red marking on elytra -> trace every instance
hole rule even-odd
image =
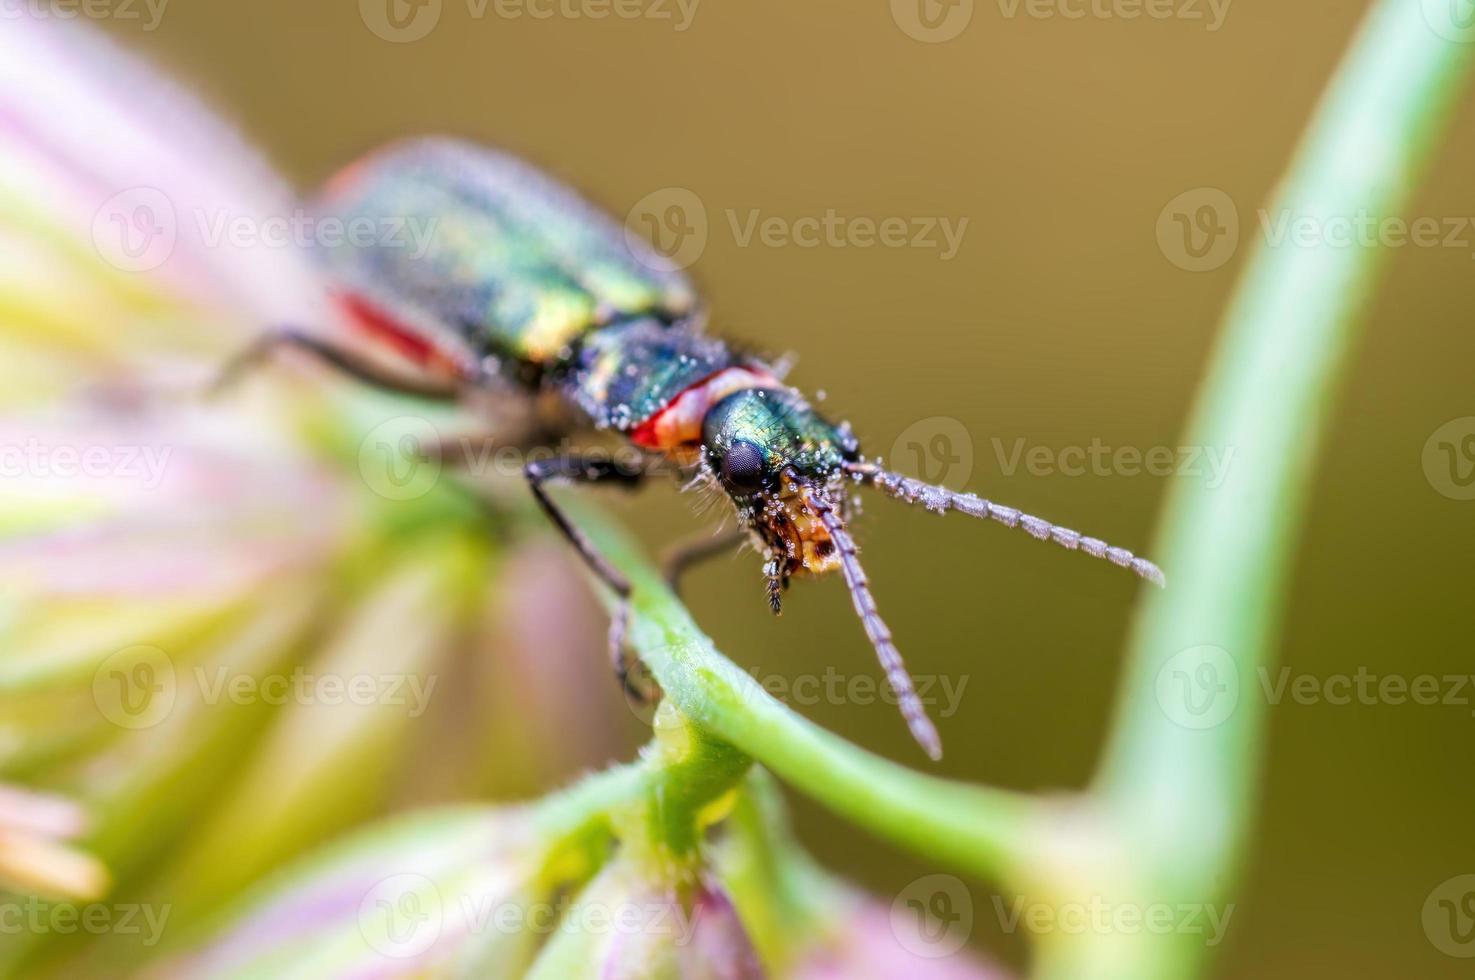
[[[669,405],[654,416],[635,428],[630,434],[631,441],[638,446],[649,449],[660,449],[655,433],[657,420],[669,409]]]
[[[452,374],[458,373],[456,359],[440,349],[421,333],[360,296],[339,292],[332,297],[348,315],[350,322],[362,333],[422,368],[440,370]]]

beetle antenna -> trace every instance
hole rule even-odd
[[[1070,550],[1079,550],[1093,557],[1105,559],[1132,571],[1142,578],[1160,587],[1166,587],[1165,575],[1155,564],[1126,550],[1006,506],[999,505],[970,493],[961,493],[893,473],[873,464],[848,464],[846,471],[892,496],[909,504],[921,503],[928,510],[941,515],[950,509],[978,518],[990,518],[1012,528],[1021,528],[1038,540],[1050,540]]]
[[[822,521],[836,550],[855,609],[874,648],[911,734],[929,757],[936,761],[942,758],[942,746],[937,730],[928,717],[886,623],[881,619],[865,573],[859,561],[857,546],[841,518],[830,503],[817,495],[810,497],[810,502]]]

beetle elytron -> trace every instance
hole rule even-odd
[[[848,427],[828,422],[768,364],[702,333],[703,311],[687,278],[655,252],[630,240],[618,223],[546,175],[506,154],[439,138],[396,144],[353,165],[331,181],[315,206],[319,214],[349,221],[413,221],[433,232],[429,251],[350,240],[321,254],[335,296],[358,325],[416,365],[414,380],[300,330],[269,333],[235,367],[283,345],[304,350],[363,380],[424,396],[450,399],[488,388],[552,396],[580,424],[618,432],[652,461],[663,460],[697,481],[721,488],[736,509],[739,527],[763,556],[768,600],[775,614],[792,576],[840,571],[913,736],[935,760],[942,748],[873,598],[847,523],[849,488],[859,483],[939,513],[951,510],[996,521],[1120,565],[1161,586],[1160,569],[1132,553],[1001,505],[894,474],[863,456]],[[525,474],[538,504],[621,601],[609,627],[611,651],[624,682],[628,584],[545,492],[550,481],[637,483],[644,470],[615,460],[571,453],[527,465]]]

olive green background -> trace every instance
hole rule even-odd
[[[1156,511],[1173,477],[1113,472],[1073,476],[1008,461],[1015,447],[1176,447],[1220,314],[1279,173],[1366,4],[1349,0],[1235,0],[1217,32],[1201,20],[1035,17],[1003,0],[977,0],[966,28],[946,43],[921,42],[902,2],[700,2],[686,31],[661,18],[512,17],[446,0],[434,31],[412,43],[391,43],[369,30],[356,0],[171,1],[155,31],[119,19],[109,30],[184,78],[305,187],[375,143],[407,134],[448,131],[503,145],[551,168],[621,215],[648,194],[677,186],[694,192],[707,214],[707,242],[692,270],[712,302],[714,329],[800,357],[794,379],[852,422],[870,450],[916,470],[905,443],[951,432],[952,482],[1148,553]],[[1425,444],[1444,422],[1473,414],[1475,229],[1456,247],[1397,247],[1332,425],[1286,606],[1283,658],[1295,675],[1439,675],[1470,671],[1475,503],[1446,497],[1424,470]],[[1471,963],[1442,955],[1420,926],[1424,898],[1445,879],[1475,870],[1472,688],[1461,705],[1292,703],[1272,707],[1263,807],[1218,972],[1228,977],[1467,976]],[[946,774],[1029,790],[1078,786],[1088,778],[1108,725],[1136,586],[1126,575],[998,528],[933,517],[878,498],[861,521],[865,558],[881,602],[915,673],[967,684],[958,712],[942,721]],[[839,582],[799,583],[780,621],[766,613],[757,559],[748,554],[695,577],[690,605],[727,654],[771,677],[876,672]],[[960,251],[945,261],[936,247],[806,247],[737,241],[751,208],[765,217],[939,217],[968,222]],[[1170,199],[1204,186],[1224,190],[1238,209],[1241,245],[1224,266],[1190,273],[1156,227]],[[931,869],[804,805],[800,830],[824,861],[888,896]],[[1446,220],[1475,216],[1475,100],[1466,105],[1412,213]],[[801,710],[863,744],[919,766],[926,763],[887,704],[821,703]],[[624,508],[655,547],[699,525],[692,502],[661,486]],[[1001,929],[986,885],[975,884],[975,942],[1020,963],[1026,944]],[[611,740],[615,754],[631,752],[640,732],[634,721]],[[1241,697],[1265,697],[1260,678],[1241,678]]]

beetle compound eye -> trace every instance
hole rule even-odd
[[[766,474],[766,459],[762,450],[752,442],[738,441],[733,443],[723,458],[721,469],[724,482],[733,489],[745,493],[750,493],[762,487]]]

